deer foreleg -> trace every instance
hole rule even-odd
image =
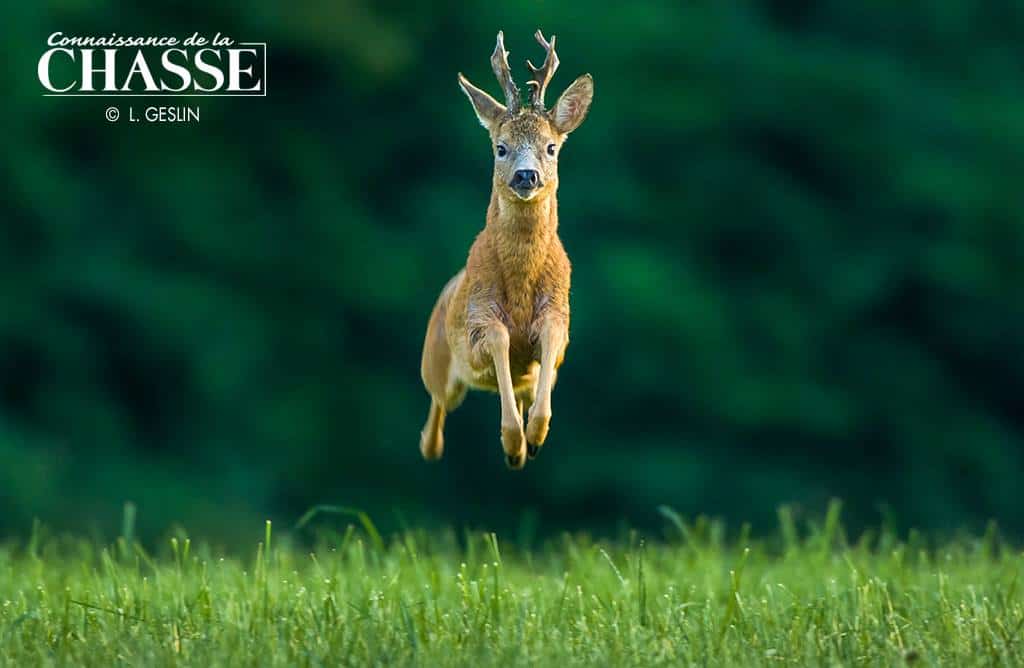
[[[568,342],[568,331],[564,321],[556,317],[548,317],[541,322],[538,331],[538,343],[540,347],[540,366],[536,392],[536,398],[529,412],[529,419],[526,431],[526,438],[530,446],[530,454],[535,455],[538,447],[543,445],[547,435],[552,414],[551,403],[551,393],[556,379],[557,367],[561,362]]]
[[[508,466],[514,469],[521,468],[525,462],[526,448],[523,430],[523,422],[512,382],[509,357],[510,339],[508,330],[504,324],[496,322],[489,326],[485,335],[485,342],[493,364],[501,402],[501,434],[502,444]]]

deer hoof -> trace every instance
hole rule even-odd
[[[420,446],[421,453],[424,459],[429,461],[440,459],[443,453],[443,439],[440,435],[435,436],[425,433],[421,435]]]
[[[503,449],[506,455],[506,460],[510,468],[517,469],[522,468],[525,462],[526,449],[526,445],[522,428],[518,426],[511,428],[507,428],[503,427],[501,431],[501,437]]]
[[[550,416],[531,416],[527,425],[526,436],[528,443],[534,446],[542,446],[548,434],[550,421]]]
[[[528,442],[527,447],[527,454],[529,459],[534,459],[540,451],[540,447]]]
[[[525,458],[521,453],[516,455],[506,455],[505,458],[507,467],[511,470],[521,470],[525,464]]]

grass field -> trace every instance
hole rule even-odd
[[[317,548],[299,549],[298,535],[272,536],[269,525],[250,554],[222,555],[180,537],[151,556],[132,542],[130,523],[119,541],[105,547],[36,530],[27,543],[0,548],[0,662],[7,665],[376,665],[467,666],[564,665],[625,666],[688,665],[983,665],[1024,663],[1024,598],[1020,581],[1024,555],[1002,543],[994,530],[977,539],[963,537],[937,546],[914,534],[902,540],[885,531],[847,539],[835,504],[819,524],[797,525],[783,508],[778,535],[761,541],[703,519],[688,523],[665,508],[667,533],[646,541],[633,533],[608,544],[570,535],[526,552],[488,534],[406,533],[384,541],[366,518],[314,520],[313,525],[342,527],[339,532],[321,531]]]

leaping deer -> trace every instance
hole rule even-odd
[[[544,108],[544,93],[559,63],[553,34],[549,43],[539,29],[534,36],[547,53],[541,68],[528,61],[530,102],[524,107],[510,71],[501,31],[490,62],[506,98],[505,106],[458,74],[458,82],[492,141],[494,156],[492,190],[485,226],[473,243],[465,267],[446,284],[428,320],[420,373],[433,402],[421,435],[420,450],[425,459],[437,459],[443,454],[443,428],[446,414],[458,407],[470,387],[499,392],[501,405],[501,441],[509,468],[522,469],[527,455],[534,457],[547,437],[551,415],[551,392],[568,343],[570,263],[557,233],[557,159],[566,137],[583,122],[593,98],[593,80],[589,74],[582,75],[569,86],[550,110]],[[523,426],[524,409],[530,411],[525,433]]]

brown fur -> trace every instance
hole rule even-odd
[[[421,370],[425,386],[433,401],[421,438],[421,453],[430,460],[443,453],[443,427],[446,414],[459,405],[468,387],[498,392],[502,400],[501,441],[510,467],[519,468],[524,464],[528,441],[531,456],[545,440],[551,415],[550,394],[568,342],[570,262],[558,236],[557,187],[557,154],[567,134],[584,120],[592,93],[592,82],[587,74],[571,85],[550,113],[533,107],[512,113],[460,76],[460,81],[483,125],[489,130],[496,152],[492,189],[485,226],[471,247],[465,268],[447,283],[432,312],[425,337]],[[513,174],[525,166],[539,173],[541,186],[523,196],[509,185]],[[529,420],[524,433],[523,411],[529,409]]]

